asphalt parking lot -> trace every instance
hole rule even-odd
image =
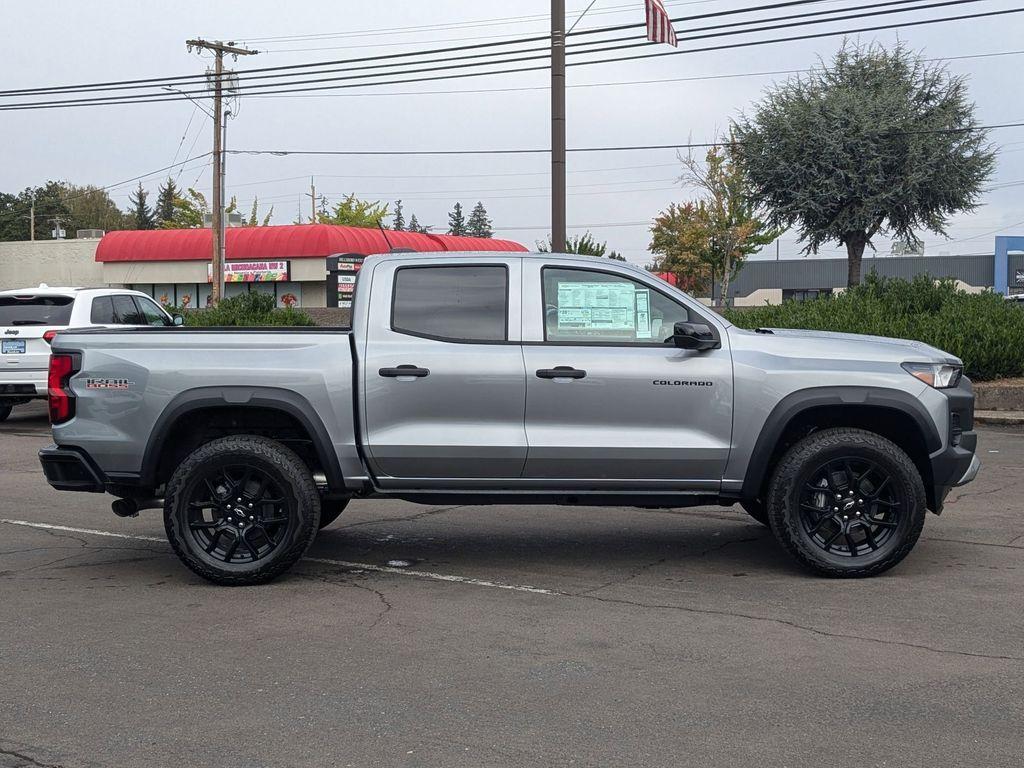
[[[710,508],[669,511],[534,507],[429,507],[387,502],[357,502],[319,538],[306,561],[273,585],[225,589],[204,583],[180,565],[165,542],[159,512],[124,521],[109,513],[109,496],[53,492],[43,481],[34,452],[49,439],[44,407],[33,403],[0,427],[0,766],[731,766],[1020,766],[1024,742],[1024,431],[981,431],[982,474],[974,484],[955,493],[942,518],[929,517],[921,543],[903,564],[882,577],[857,582],[817,579],[797,570],[764,529],[737,510]],[[412,561],[407,569],[379,570],[394,558]]]

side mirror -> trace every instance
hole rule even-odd
[[[173,326],[184,326],[184,318],[180,315],[175,314],[172,318]]]
[[[678,348],[690,350],[703,351],[718,348],[720,344],[711,328],[705,324],[682,322],[676,322],[674,326],[671,342]]]

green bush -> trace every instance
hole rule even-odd
[[[935,280],[924,274],[911,280],[881,278],[872,272],[861,286],[839,294],[805,302],[789,301],[776,305],[726,311],[726,319],[743,328],[772,327],[835,331],[919,340],[963,359],[966,374],[977,381],[1024,374],[1024,310],[1005,301],[1001,295],[990,292],[971,294],[957,289],[952,279]]]
[[[182,312],[186,326],[234,326],[238,327],[279,326],[314,326],[314,322],[306,313],[294,308],[275,308],[275,296],[260,292],[248,292],[233,297],[222,299],[216,307]]]

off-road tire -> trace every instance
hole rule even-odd
[[[187,457],[176,469],[166,486],[164,518],[167,535],[174,551],[186,566],[199,576],[220,585],[237,586],[265,583],[277,577],[299,560],[313,542],[320,524],[320,498],[311,470],[293,450],[277,442],[261,436],[237,435],[217,439],[203,445]],[[271,475],[285,491],[291,514],[297,516],[287,541],[282,542],[266,558],[250,563],[219,563],[206,556],[187,533],[188,490],[201,469],[210,462],[229,458],[241,464],[252,464]]]
[[[748,500],[740,502],[741,508],[752,518],[766,527],[770,527],[767,511],[764,506],[762,500]]]
[[[874,433],[854,428],[830,428],[813,433],[789,449],[775,468],[767,495],[769,524],[777,540],[804,567],[819,575],[836,578],[856,578],[877,575],[896,565],[910,552],[921,534],[926,514],[926,498],[924,485],[918,469],[906,453],[892,442]],[[896,491],[904,501],[896,528],[887,542],[876,551],[858,557],[842,557],[829,553],[813,541],[803,525],[798,511],[802,484],[815,468],[834,457],[851,456],[875,463],[888,473]]]
[[[13,409],[13,405],[10,404],[0,403],[0,422],[5,421],[10,415]]]
[[[321,531],[335,521],[343,512],[346,508],[350,500],[348,499],[321,499],[321,511],[319,527]]]

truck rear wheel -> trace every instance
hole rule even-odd
[[[292,566],[312,543],[320,523],[320,499],[311,471],[290,448],[264,437],[242,435],[217,439],[198,448],[180,464],[167,484],[164,511],[165,528],[171,545],[184,564],[201,577],[223,585],[246,585],[268,582]]]
[[[919,471],[906,453],[890,441],[874,433],[852,428],[833,428],[815,432],[792,447],[778,463],[770,484],[767,502],[768,520],[776,538],[803,566],[822,576],[851,578],[878,575],[900,562],[916,544],[922,530],[926,511],[925,489]]]

